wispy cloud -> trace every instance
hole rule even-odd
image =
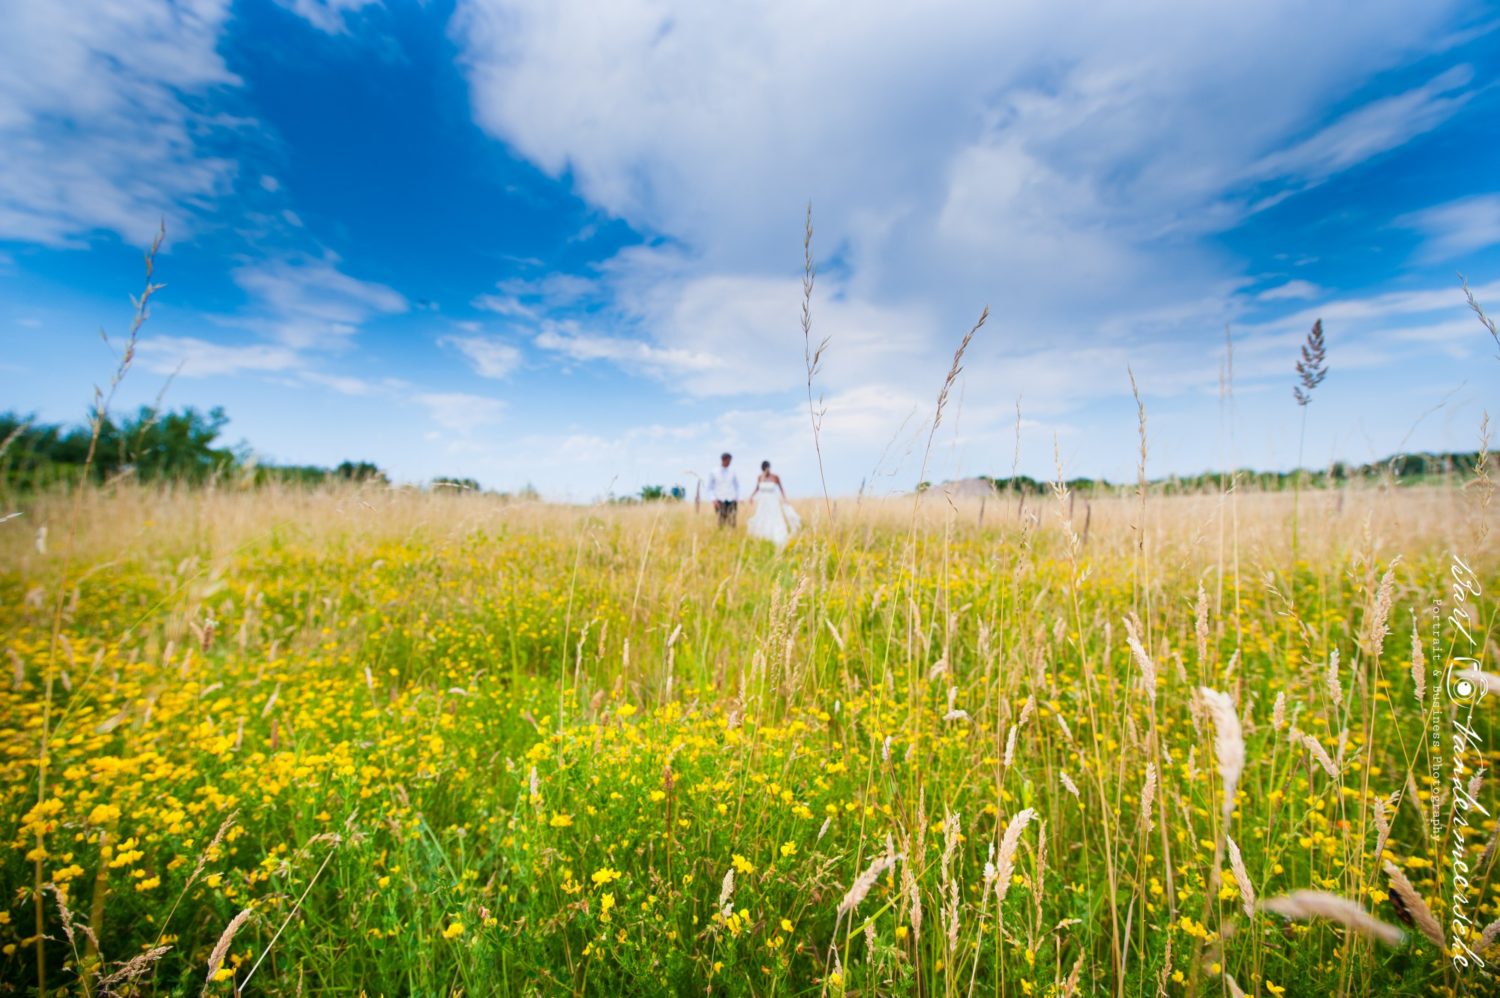
[[[1294,300],[1305,300],[1316,298],[1323,290],[1309,281],[1294,279],[1259,292],[1256,296],[1257,300],[1263,302],[1272,302]]]
[[[1469,65],[1452,67],[1423,85],[1401,93],[1371,101],[1324,126],[1298,143],[1263,157],[1246,172],[1250,178],[1269,178],[1287,182],[1289,191],[1303,190],[1340,172],[1399,146],[1445,122],[1473,96],[1465,88],[1473,81],[1474,71]]]
[[[189,213],[228,189],[236,169],[231,162],[207,152],[201,138],[225,127],[226,120],[203,111],[195,99],[238,84],[217,49],[229,12],[229,0],[183,0],[170,4],[83,0],[70,4],[24,3],[8,7],[0,52],[0,237],[57,246],[72,245],[97,230],[112,232],[131,243],[143,242],[163,216],[177,236],[187,229]]]
[[[600,280],[575,274],[551,273],[535,278],[516,277],[499,282],[495,291],[478,296],[472,302],[474,307],[512,317],[535,318],[553,309],[568,308],[597,297],[602,290]]]
[[[380,6],[380,0],[275,0],[279,5],[292,11],[326,34],[342,34],[348,31],[351,17],[369,6]]]
[[[406,298],[387,286],[358,279],[342,271],[334,258],[281,257],[237,268],[231,276],[250,296],[249,308],[237,314],[208,316],[205,325],[222,328],[222,339],[154,333],[150,326],[138,346],[143,365],[150,369],[194,378],[273,372],[294,375],[300,382],[351,395],[370,395],[379,389],[357,377],[322,370],[320,355],[343,348],[367,321],[405,311]]]
[[[393,386],[374,383],[365,379],[347,375],[332,374],[304,368],[298,372],[298,376],[303,382],[326,388],[347,396],[364,397],[378,394]]]
[[[235,281],[251,295],[270,321],[271,329],[277,340],[298,349],[335,347],[357,332],[362,324],[378,316],[402,313],[409,307],[404,295],[384,285],[351,277],[338,268],[336,260],[301,257],[268,261],[239,268],[233,274]]]
[[[603,335],[586,332],[575,322],[564,321],[547,324],[535,337],[534,342],[540,348],[579,362],[609,361],[626,369],[671,377],[691,376],[719,367],[722,362],[712,354],[699,350],[681,349],[658,346],[644,340],[625,336]]]
[[[261,343],[233,345],[208,341],[195,337],[153,336],[141,340],[138,346],[138,355],[144,368],[159,373],[178,373],[189,378],[239,374],[247,372],[284,372],[294,370],[302,366],[304,359],[296,350],[280,345]]]
[[[1398,218],[1396,224],[1419,232],[1425,240],[1418,254],[1425,260],[1436,261],[1456,259],[1500,243],[1500,193],[1489,193],[1458,199]]]
[[[523,355],[518,347],[498,337],[476,335],[472,336],[451,336],[440,338],[438,344],[456,349],[467,359],[474,371],[484,378],[505,379],[522,363]]]
[[[447,430],[461,434],[467,434],[484,426],[495,423],[503,417],[506,405],[503,401],[487,397],[464,393],[440,392],[429,392],[413,395],[412,400],[425,408],[433,422]]]

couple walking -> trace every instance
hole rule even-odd
[[[763,461],[751,498],[756,508],[747,523],[747,534],[770,541],[779,549],[784,547],[791,535],[800,528],[800,518],[787,500],[779,476],[770,471],[770,461]],[[731,469],[732,455],[726,452],[721,455],[721,465],[707,478],[708,490],[713,501],[720,528],[736,526],[740,489],[736,473]]]

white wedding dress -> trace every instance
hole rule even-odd
[[[755,511],[747,523],[747,533],[751,536],[771,541],[779,549],[785,546],[789,539],[801,526],[800,518],[791,505],[783,500],[779,485],[770,481],[761,481],[753,494],[755,502]]]

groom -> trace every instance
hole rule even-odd
[[[739,486],[736,474],[730,470],[731,454],[726,452],[721,455],[721,465],[709,475],[707,484],[718,517],[718,526],[722,528],[735,526],[739,493]]]

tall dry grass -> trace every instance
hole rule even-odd
[[[46,607],[63,607],[55,669],[62,709],[49,722],[74,767],[155,745],[184,775],[232,791],[243,829],[211,890],[199,876],[204,846],[166,835],[139,869],[172,885],[149,939],[133,936],[149,900],[87,852],[145,834],[161,815],[90,825],[84,783],[63,781],[58,815],[28,822],[29,804],[12,799],[14,830],[31,842],[83,835],[81,884],[105,874],[82,906],[102,929],[95,982],[159,937],[178,939],[152,966],[155,981],[204,980],[214,943],[239,911],[236,975],[275,990],[304,978],[397,986],[421,959],[423,987],[509,991],[543,968],[569,990],[641,986],[663,959],[679,983],[714,981],[716,963],[755,975],[765,959],[778,988],[1011,994],[1050,987],[1122,994],[1290,986],[1320,974],[1330,993],[1355,994],[1401,981],[1458,981],[1433,950],[1405,947],[1396,963],[1320,922],[1282,924],[1305,890],[1388,909],[1389,861],[1441,919],[1442,853],[1423,825],[1425,700],[1414,695],[1409,633],[1388,642],[1389,627],[1441,597],[1448,552],[1462,550],[1493,593],[1500,562],[1486,540],[1489,510],[1463,489],[1370,487],[1302,496],[1307,522],[1291,569],[1287,494],[1170,496],[1092,496],[1086,541],[1063,485],[1046,504],[927,495],[861,502],[831,518],[808,502],[809,532],[781,556],[680,506],[569,507],[383,488],[192,490],[120,485],[29,501],[23,529],[0,532],[13,673],[5,745],[33,747],[46,657]],[[339,745],[372,774],[349,787],[313,764],[307,798],[260,795],[263,769],[324,756]],[[278,841],[301,846],[286,887],[266,893],[252,873]],[[318,848],[314,799],[367,848]],[[415,891],[375,912],[365,900],[398,864]],[[629,829],[666,807],[658,848],[640,852]],[[1217,537],[1232,527],[1247,584],[1236,592]],[[601,965],[591,949],[623,931],[644,933]],[[80,967],[41,941],[54,980]],[[73,527],[72,554],[35,541]],[[520,793],[522,809],[495,826],[495,808]],[[199,842],[209,842],[225,815],[207,809]],[[412,934],[405,949],[379,946],[388,930]],[[214,754],[185,732],[217,730]],[[12,754],[11,777],[29,777],[25,756]],[[748,859],[728,890],[731,853]],[[169,847],[188,858],[174,882]],[[627,879],[588,885],[601,868]],[[792,803],[765,796],[773,780]]]

